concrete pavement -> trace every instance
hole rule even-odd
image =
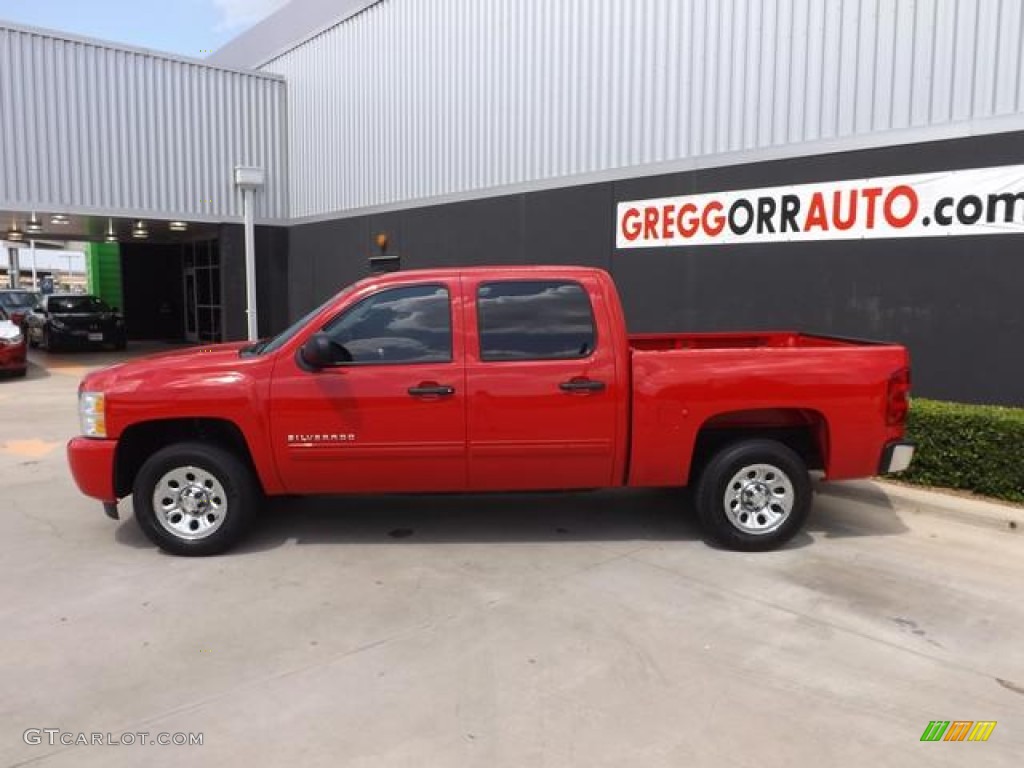
[[[110,355],[66,355],[34,367],[26,381],[0,381],[0,491],[6,532],[0,570],[0,765],[79,766],[189,765],[416,766],[643,766],[1012,766],[1024,752],[1024,545],[1017,532],[839,492],[819,496],[807,531],[780,553],[742,554],[708,548],[678,492],[483,497],[355,498],[274,502],[247,545],[225,557],[197,560],[166,557],[141,537],[124,501],[120,524],[104,518],[98,504],[78,495],[67,473],[61,444],[76,431],[75,390],[79,373]],[[104,734],[202,732],[203,746],[60,746],[25,744],[23,733],[29,728]],[[987,743],[921,743],[920,736],[931,720],[995,720],[998,724]]]

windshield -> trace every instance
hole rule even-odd
[[[277,351],[297,334],[314,317],[329,305],[352,291],[355,286],[348,286],[336,295],[331,297],[296,321],[278,335],[259,342],[240,351],[242,355],[263,355]]]
[[[0,292],[0,306],[10,310],[19,309],[32,309],[37,303],[37,295],[29,291],[11,291],[9,292]]]
[[[51,296],[48,301],[47,308],[52,313],[91,313],[110,312],[111,308],[104,301],[92,296],[75,296],[61,297]]]

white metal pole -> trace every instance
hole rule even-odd
[[[31,264],[32,276],[32,290],[38,290],[36,255],[35,239],[31,239],[30,242]]]
[[[248,335],[249,341],[255,341],[259,338],[258,333],[258,325],[255,277],[254,209],[254,189],[247,187],[243,189],[246,288],[247,298],[247,305]]]

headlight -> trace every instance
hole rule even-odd
[[[56,330],[64,330],[66,327],[65,323],[55,318],[51,318],[50,323],[51,327]]]
[[[93,392],[80,392],[79,397],[79,415],[82,435],[89,437],[105,438],[107,433],[105,418],[105,399],[103,393]]]
[[[20,333],[10,338],[0,338],[0,347],[7,346],[14,346],[19,344],[23,341],[23,337]]]

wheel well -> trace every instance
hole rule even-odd
[[[198,441],[216,445],[232,453],[248,464],[259,483],[259,478],[252,461],[251,454],[242,432],[234,423],[223,419],[204,418],[151,421],[133,425],[124,430],[118,440],[115,458],[114,479],[115,491],[120,498],[130,494],[136,477],[143,464],[157,451],[172,444],[189,441]]]
[[[690,480],[697,478],[710,459],[725,446],[743,440],[755,438],[775,440],[786,445],[799,455],[809,469],[824,469],[828,456],[828,432],[826,419],[819,412],[803,409],[760,409],[719,414],[705,422],[698,433],[690,473]]]

